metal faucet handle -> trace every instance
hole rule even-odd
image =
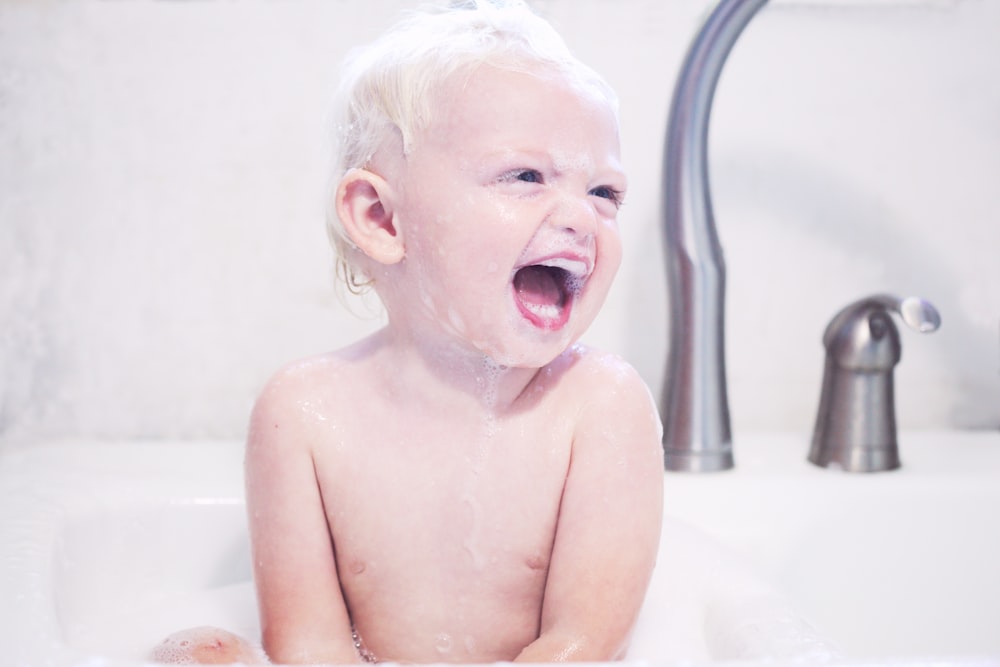
[[[837,313],[825,330],[823,340],[826,351],[826,362],[820,401],[809,460],[817,465],[859,472],[889,470],[899,467],[894,400],[893,370],[901,357],[901,345],[898,331],[889,313],[894,311],[908,327],[924,334],[939,329],[941,318],[936,308],[925,300],[915,297],[902,298],[881,294],[867,297],[851,304]]]
[[[866,297],[850,304],[841,310],[832,318],[823,335],[823,341],[827,354],[827,362],[840,368],[862,371],[890,371],[901,359],[901,345],[898,331],[889,313],[896,313],[907,326],[918,332],[929,333],[939,329],[941,318],[935,307],[927,301],[917,297],[900,298],[886,293]]]
[[[921,333],[930,333],[940,328],[941,320],[939,312],[930,302],[918,297],[906,297],[902,298],[883,294],[870,297],[864,301],[874,302],[899,315],[902,321],[912,329]]]

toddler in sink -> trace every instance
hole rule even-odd
[[[605,82],[571,55],[552,28],[520,2],[479,3],[412,14],[348,63],[343,86],[338,173],[329,225],[343,275],[352,290],[373,289],[387,309],[386,327],[347,348],[291,364],[276,374],[261,394],[252,415],[246,453],[247,504],[264,652],[278,663],[568,661],[604,661],[622,658],[654,565],[661,521],[662,455],[657,411],[645,385],[624,360],[576,342],[599,312],[622,257],[616,219],[627,185],[620,161],[616,98]],[[200,629],[172,636],[157,652],[158,659],[228,662],[257,660],[256,646],[222,631]]]

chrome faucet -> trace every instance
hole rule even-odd
[[[670,330],[666,378],[661,409],[664,425],[663,441],[665,469],[675,471],[720,471],[734,466],[724,358],[724,314],[725,264],[714,221],[708,179],[707,156],[708,123],[716,84],[729,52],[742,31],[767,0],[720,0],[690,46],[675,88],[668,121],[664,159],[663,209],[669,291]]]
[[[936,308],[926,300],[914,297],[900,298],[892,295],[882,294],[864,298],[844,308],[831,320],[823,335],[826,357],[820,402],[808,460],[818,466],[837,468],[852,472],[874,472],[892,470],[900,467],[895,416],[893,369],[901,359],[901,341],[890,314],[894,313],[910,328],[921,333],[932,333],[941,326],[941,317]]]

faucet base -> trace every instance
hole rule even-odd
[[[689,450],[674,450],[665,448],[664,455],[664,466],[667,471],[678,472],[719,472],[734,468],[734,460],[731,448],[722,451],[704,452],[693,452]]]
[[[838,469],[848,472],[878,472],[895,470],[901,467],[900,459],[895,441],[889,446],[840,448],[833,451],[821,441],[815,439],[807,460],[817,466],[834,469]]]

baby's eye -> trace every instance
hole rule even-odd
[[[512,192],[517,193],[519,196],[532,194],[537,192],[539,188],[545,186],[545,178],[543,173],[536,169],[525,167],[518,167],[520,168],[511,169],[502,173],[498,180],[498,184],[502,184],[508,188],[512,188]]]
[[[539,171],[532,169],[520,169],[512,172],[511,176],[516,180],[531,183],[542,183],[543,179],[542,175]]]
[[[589,193],[594,196],[607,199],[613,203],[616,207],[620,207],[623,203],[623,192],[609,186],[600,186],[592,189]]]

